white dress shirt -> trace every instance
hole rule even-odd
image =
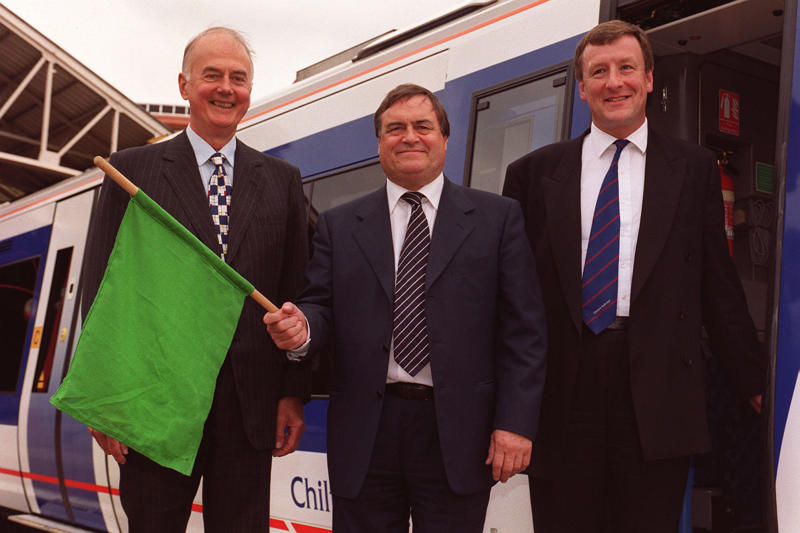
[[[411,214],[411,206],[400,197],[409,190],[403,188],[387,179],[386,186],[394,253],[394,265],[396,274],[400,254]],[[432,234],[445,177],[441,173],[437,178],[418,190],[423,196],[421,205],[427,220],[429,230]],[[394,359],[393,344],[390,350],[387,377],[387,383],[396,382],[409,382],[433,386],[430,364],[425,365],[414,377],[409,374],[398,365]]]
[[[187,125],[186,133],[195,156],[201,178],[203,182],[204,192],[208,195],[209,181],[215,170],[215,166],[210,160],[211,156],[217,151]],[[225,178],[226,184],[233,185],[233,174],[234,160],[236,145],[236,140],[235,136],[218,151],[223,155],[223,164],[226,174]]]
[[[635,253],[640,225],[643,199],[647,141],[647,120],[644,124],[627,138],[630,142],[621,153],[618,165],[620,226],[617,316],[630,316],[630,296]],[[582,148],[581,195],[581,265],[585,261],[597,197],[603,180],[611,164],[615,150],[614,142],[616,138],[600,130],[593,123],[590,132],[584,140]]]

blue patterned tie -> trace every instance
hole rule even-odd
[[[425,280],[430,244],[430,233],[426,217],[421,206],[423,195],[417,192],[407,192],[401,198],[411,205],[411,215],[399,258],[395,284],[394,316],[393,327],[393,340],[394,360],[409,374],[414,376],[429,362],[430,352],[428,332],[425,314]]]
[[[618,284],[619,241],[620,227],[618,173],[618,164],[621,152],[630,141],[624,140],[615,140],[616,149],[613,159],[604,179],[597,198],[583,273],[582,290],[582,316],[585,324],[596,334],[601,332],[616,319]]]
[[[225,169],[223,163],[223,156],[219,153],[214,153],[210,159],[215,166],[215,170],[210,179],[208,192],[211,215],[216,228],[219,243],[221,244],[222,250],[221,258],[224,260],[227,252],[229,217],[229,213],[231,198],[232,186],[227,182]]]

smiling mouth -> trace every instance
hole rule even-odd
[[[220,107],[224,109],[229,109],[234,107],[234,103],[228,102],[212,101],[213,105]]]
[[[618,96],[616,97],[611,97],[606,99],[606,102],[614,103],[619,102],[625,101],[630,97],[628,96]]]

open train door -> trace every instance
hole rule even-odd
[[[681,531],[800,531],[800,392],[798,382],[800,367],[800,227],[800,42],[798,38],[798,0],[708,0],[700,3],[677,0],[604,0],[610,18],[620,18],[640,25],[648,32],[655,54],[654,89],[648,100],[648,120],[655,129],[717,151],[729,183],[720,187],[729,194],[733,209],[732,255],[766,359],[765,390],[762,415],[758,417],[734,391],[713,354],[708,350],[708,414],[713,452],[693,457],[693,478]]]
[[[782,532],[800,531],[800,425],[800,313],[800,188],[800,96],[800,35],[797,30],[800,23],[797,0],[785,0],[786,20],[784,36],[779,122],[779,136],[782,132],[785,140],[778,147],[779,160],[785,161],[785,181],[781,190],[779,221],[783,233],[777,244],[779,260],[776,265],[778,283],[775,288],[777,316],[773,326],[772,361],[774,372],[771,376],[774,393],[774,401],[770,419],[773,439],[775,478],[775,503],[778,529]]]

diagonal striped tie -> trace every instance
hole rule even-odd
[[[210,178],[208,195],[209,197],[209,205],[213,221],[217,232],[218,240],[222,247],[222,252],[221,257],[224,261],[227,251],[228,237],[229,215],[232,187],[228,182],[223,163],[223,156],[219,153],[215,153],[210,158],[215,167],[214,172]]]
[[[621,152],[630,141],[623,139],[614,141],[616,149],[612,162],[603,181],[597,198],[583,273],[582,290],[582,316],[585,323],[595,334],[599,333],[616,319],[618,284],[619,241],[620,225],[618,175],[618,164]]]
[[[393,334],[394,360],[410,375],[414,376],[429,362],[430,354],[428,331],[425,314],[425,277],[430,246],[430,236],[427,220],[421,205],[423,194],[416,192],[407,192],[401,198],[411,205],[411,215],[399,259],[395,285]]]

